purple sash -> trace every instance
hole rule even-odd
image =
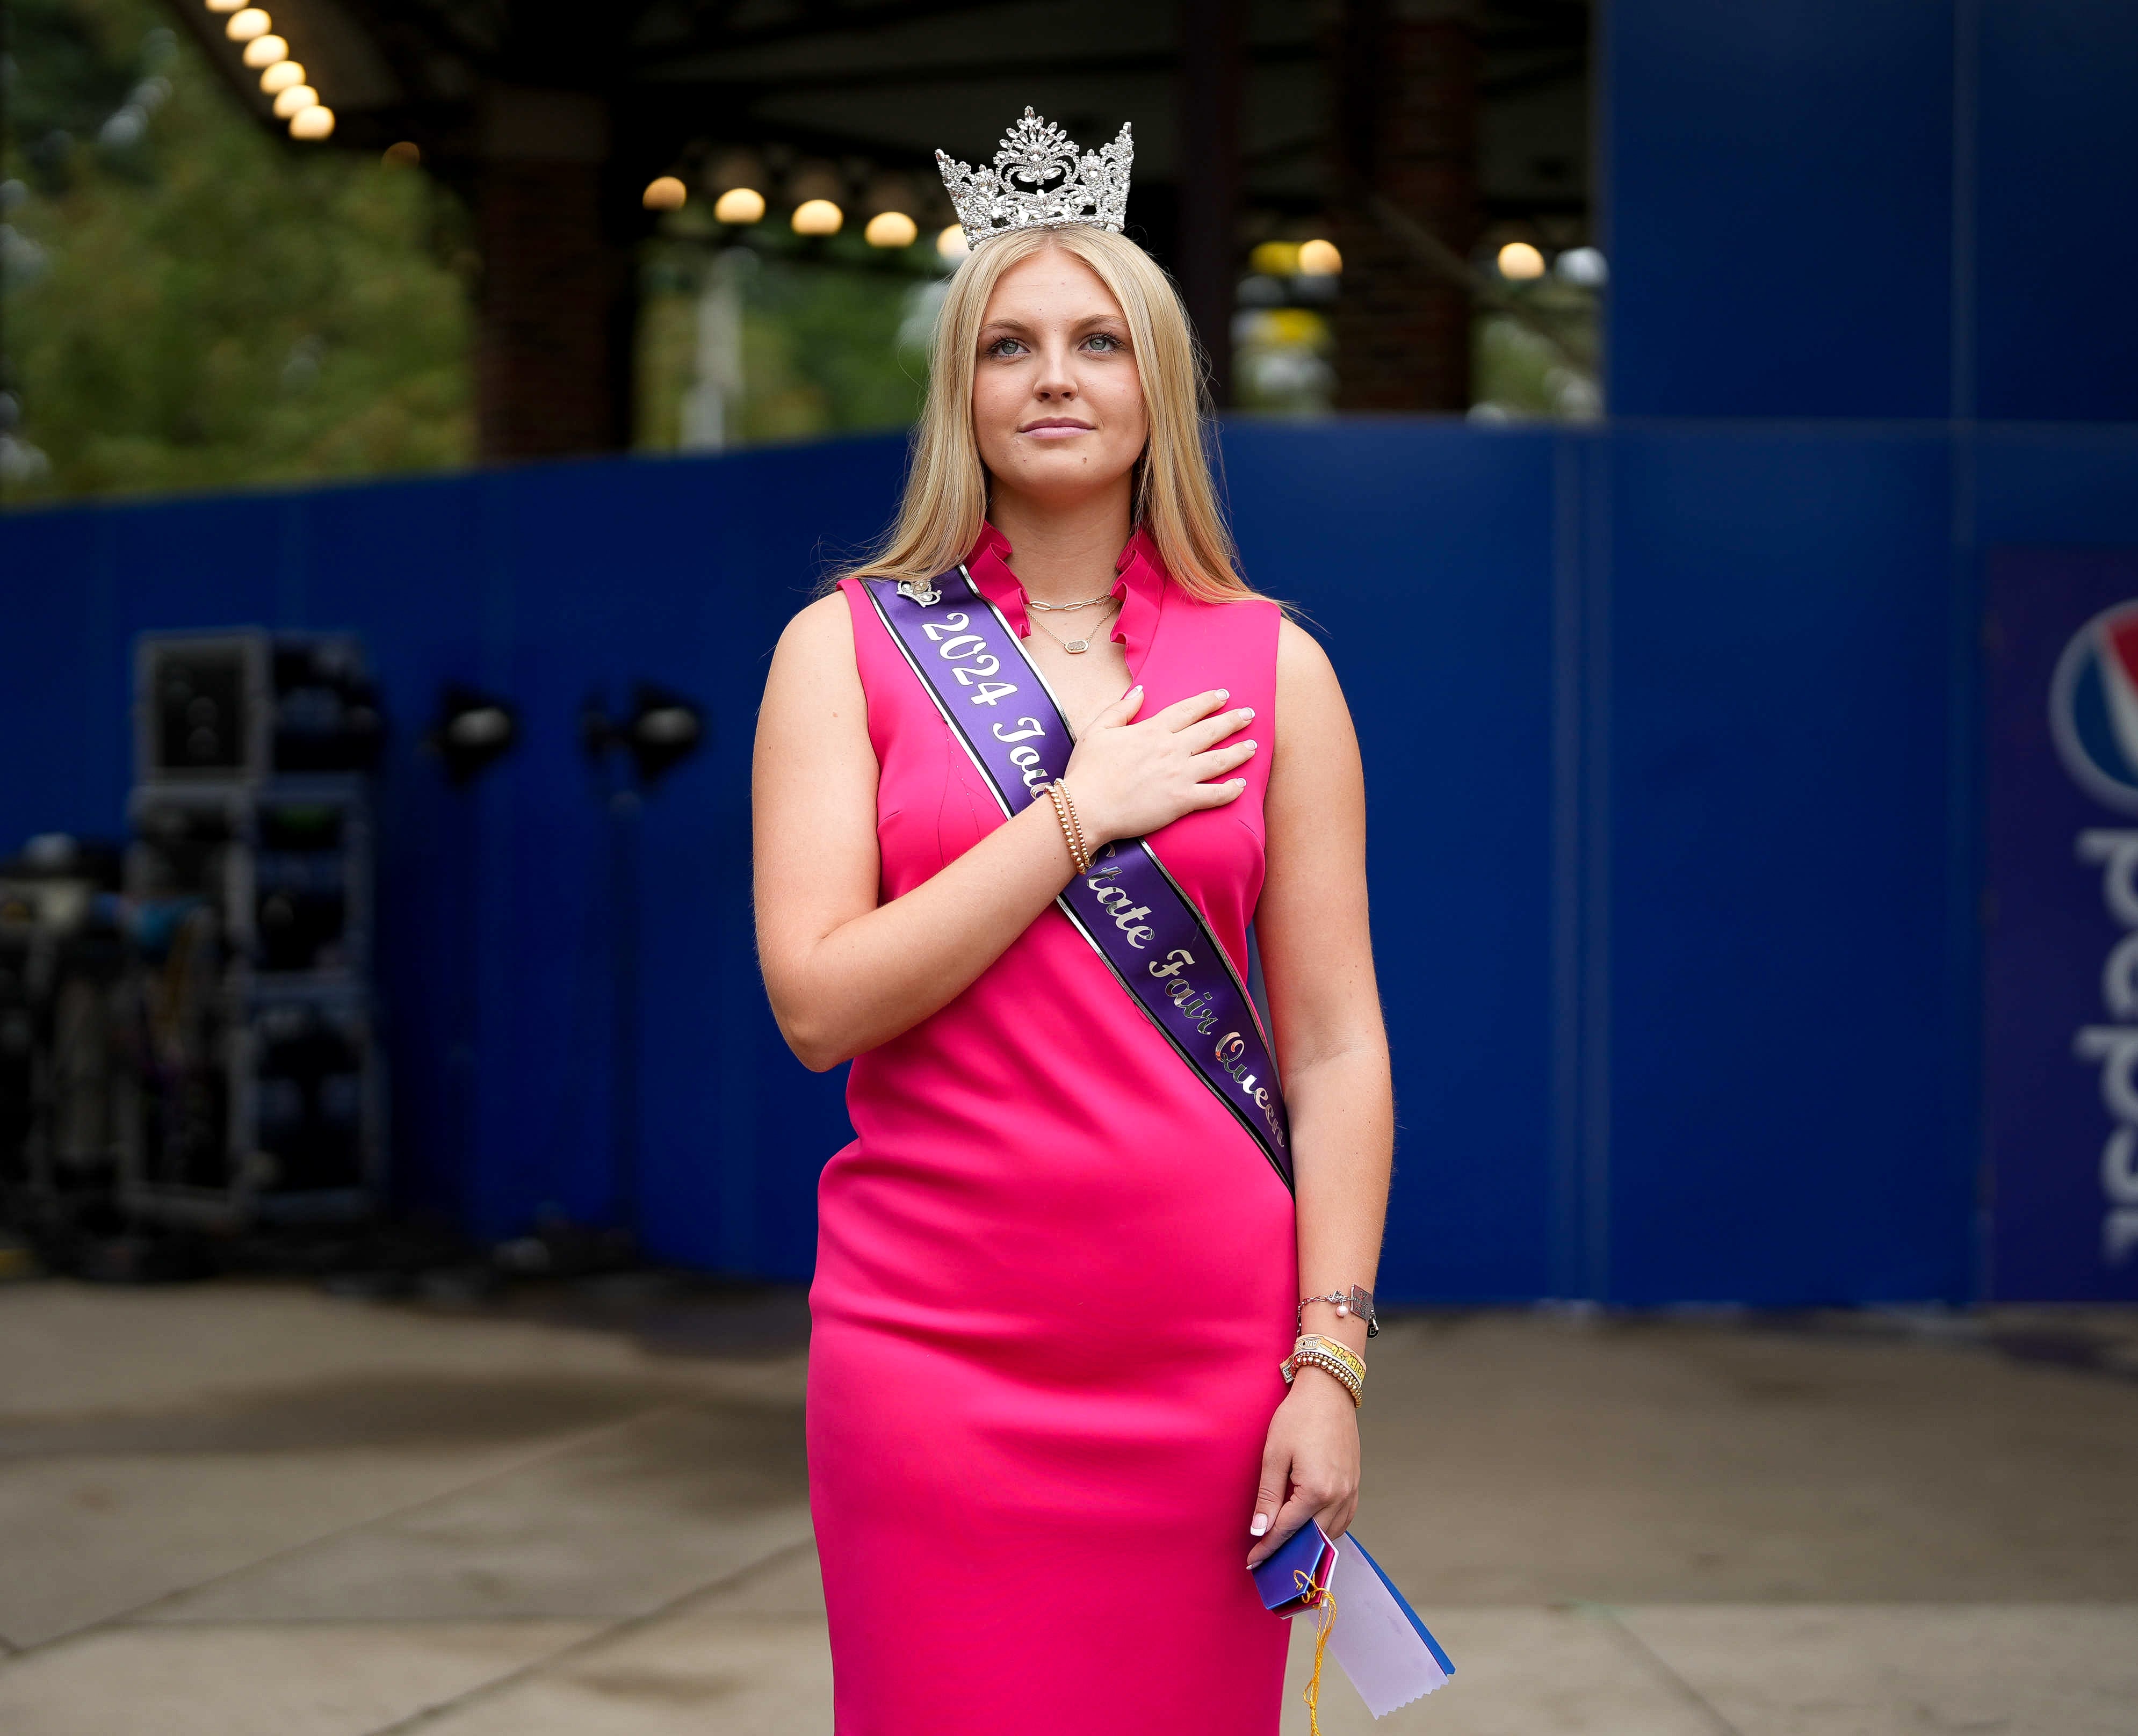
[[[1286,1116],[1269,1046],[1247,989],[1198,909],[1142,839],[1103,846],[1089,875],[1073,878],[1057,904],[1174,1051],[1253,1138],[1287,1187],[1292,1187]],[[961,566],[920,588],[879,578],[861,581],[886,627],[1008,816],[1019,812],[1065,769],[1074,742],[1057,703],[1007,622]]]

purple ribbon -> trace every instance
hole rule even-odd
[[[1056,902],[1174,1051],[1253,1138],[1288,1188],[1293,1185],[1288,1149],[1288,1123],[1268,1042],[1246,987],[1198,909],[1144,840],[1132,838],[1102,846],[1089,874],[1075,878]],[[887,630],[1008,816],[1022,811],[1065,770],[1074,741],[1057,703],[1008,623],[961,566],[922,587],[879,578],[861,581]]]

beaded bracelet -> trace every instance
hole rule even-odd
[[[1308,1366],[1318,1368],[1336,1378],[1350,1397],[1355,1408],[1362,1403],[1363,1381],[1347,1365],[1324,1350],[1316,1348],[1295,1351],[1281,1367],[1287,1384],[1292,1383],[1298,1368]]]
[[[1059,789],[1062,802],[1067,811],[1071,824],[1074,831],[1077,846],[1081,854],[1083,870],[1088,872],[1095,859],[1095,853],[1081,826],[1081,817],[1075,806],[1073,797],[1065,783],[1057,780],[1054,787]]]
[[[1336,1358],[1353,1371],[1361,1384],[1365,1376],[1365,1363],[1357,1353],[1339,1341],[1317,1334],[1303,1334],[1297,1339],[1294,1353],[1311,1350],[1319,1351]]]
[[[1287,1385],[1292,1382],[1297,1368],[1303,1366],[1319,1367],[1338,1378],[1352,1397],[1355,1406],[1361,1402],[1365,1370],[1364,1360],[1341,1343],[1316,1334],[1302,1334],[1296,1342],[1292,1353],[1280,1367]]]
[[[1058,779],[1043,787],[1052,804],[1073,864],[1079,874],[1089,874],[1093,860],[1086,846],[1066,786]]]

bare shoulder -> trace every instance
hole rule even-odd
[[[1322,645],[1309,632],[1288,619],[1281,624],[1276,658],[1275,744],[1264,812],[1268,820],[1272,861],[1299,861],[1299,852],[1352,847],[1363,799],[1362,767],[1355,727],[1335,670]]]
[[[852,621],[846,598],[836,591],[805,606],[788,621],[774,648],[766,680],[766,703],[774,704],[808,694],[819,701],[826,698],[858,699],[861,690]]]
[[[1313,635],[1287,617],[1280,622],[1276,671],[1276,692],[1280,710],[1292,716],[1325,714],[1347,715],[1345,703],[1334,667],[1322,646]]]
[[[782,660],[798,660],[814,665],[827,661],[852,661],[853,643],[851,613],[844,594],[835,590],[803,607],[790,620],[780,635],[776,656]]]
[[[770,659],[759,714],[759,745],[769,740],[786,741],[794,732],[820,739],[828,725],[834,737],[860,736],[866,715],[866,698],[857,664],[852,621],[845,597],[836,592],[808,604],[792,617],[782,632]]]

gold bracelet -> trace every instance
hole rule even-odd
[[[1069,860],[1076,862],[1076,870],[1083,875],[1091,872],[1091,848],[1084,841],[1084,829],[1076,817],[1076,802],[1069,792],[1069,786],[1057,778],[1047,789],[1054,799],[1054,807],[1062,821],[1062,837],[1069,841]]]
[[[1355,1408],[1362,1403],[1363,1381],[1345,1364],[1320,1349],[1296,1350],[1281,1368],[1288,1384],[1291,1383],[1299,1368],[1310,1366],[1320,1368],[1336,1379],[1350,1397]]]
[[[1076,844],[1081,857],[1081,871],[1089,873],[1094,860],[1094,854],[1081,822],[1081,817],[1075,807],[1072,797],[1065,783],[1057,779],[1052,787],[1059,791],[1061,802],[1067,807],[1071,824],[1074,830]]]
[[[1341,1369],[1348,1384],[1355,1384],[1362,1391],[1365,1373],[1364,1363],[1340,1344],[1325,1343],[1310,1344],[1303,1342],[1296,1347],[1290,1361],[1296,1366],[1309,1362],[1325,1367],[1333,1364]]]
[[[1356,1397],[1363,1389],[1366,1368],[1362,1359],[1340,1343],[1314,1334],[1304,1334],[1296,1341],[1292,1353],[1281,1367],[1288,1383],[1297,1367],[1310,1364],[1320,1367],[1336,1375]]]
[[[1362,1383],[1366,1373],[1365,1363],[1358,1354],[1340,1341],[1318,1334],[1302,1334],[1296,1342],[1294,1351],[1319,1350],[1335,1358],[1353,1371]]]
[[[1049,783],[1045,788],[1057,815],[1073,866],[1080,875],[1090,873],[1091,858],[1083,851],[1065,792],[1058,783]]]

